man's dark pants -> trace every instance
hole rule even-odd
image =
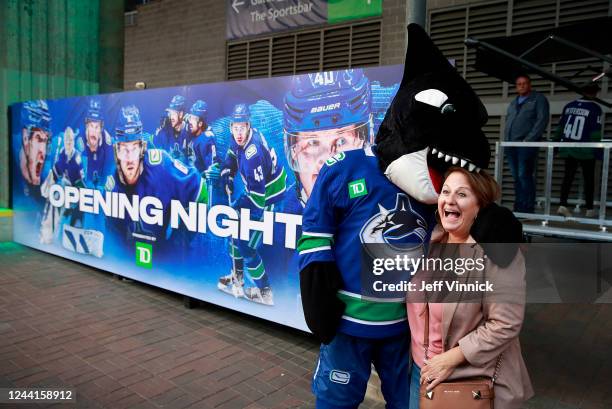
[[[514,211],[518,212],[533,213],[535,205],[535,182],[534,175],[538,152],[538,148],[526,147],[507,147],[505,152],[514,181],[515,193],[515,198]]]
[[[576,159],[572,157],[565,158],[565,169],[564,176],[561,188],[561,205],[566,206],[569,204],[567,202],[570,189],[578,166],[581,165],[584,181],[584,192],[586,205],[586,209],[593,209],[594,183],[595,159]]]

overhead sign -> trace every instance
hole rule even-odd
[[[249,36],[319,24],[334,23],[355,19],[382,15],[382,0],[226,0],[227,39],[237,39]]]

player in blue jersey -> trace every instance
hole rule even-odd
[[[63,133],[63,142],[64,146],[53,166],[50,175],[56,183],[62,182],[68,185],[78,187],[85,187],[84,181],[85,175],[83,167],[83,164],[80,153],[75,148],[75,134],[71,127],[67,127]]]
[[[283,199],[286,188],[286,173],[284,167],[278,166],[275,150],[269,148],[264,136],[250,125],[250,112],[247,104],[239,104],[234,107],[231,118],[230,130],[233,137],[230,144],[221,174],[222,184],[230,198],[234,188],[233,178],[239,173],[244,184],[245,192],[235,202],[235,207],[250,209],[250,218],[257,220],[262,219],[264,211],[273,211],[275,205]],[[218,286],[220,290],[239,296],[244,295],[247,299],[267,305],[273,305],[273,294],[263,260],[257,250],[262,241],[262,235],[259,231],[251,234],[248,241],[235,240],[230,243],[230,254],[233,264],[231,273],[219,279]],[[253,282],[255,286],[244,286],[244,269],[245,265],[248,276]]]
[[[294,76],[292,88],[285,97],[283,108],[285,153],[291,168],[295,173],[297,183],[288,190],[286,212],[301,214],[325,159],[337,153],[354,149],[363,148],[365,144],[371,143],[373,137],[372,120],[371,93],[370,83],[362,69],[353,69]]]
[[[561,117],[553,139],[565,142],[600,142],[602,137],[602,108],[591,99],[596,97],[599,90],[597,83],[591,83],[583,89],[585,99],[577,99],[567,104],[563,109]],[[561,148],[558,155],[565,160],[565,170],[561,190],[560,205],[558,209],[558,213],[567,217],[571,217],[571,212],[567,209],[569,192],[578,166],[582,168],[584,183],[584,189],[586,213],[586,217],[592,217],[597,214],[593,207],[595,165],[597,150],[593,148]]]
[[[286,95],[283,102],[283,117],[285,154],[290,167],[294,173],[296,182],[289,187],[285,196],[284,211],[293,214],[302,214],[322,166],[326,159],[339,152],[362,148],[373,142],[372,120],[371,86],[362,69],[334,71],[294,76],[290,90]],[[290,274],[299,272],[297,253],[292,252],[288,268]],[[291,276],[290,280],[294,282],[298,280],[298,276]],[[302,301],[298,300],[298,310],[302,310]],[[298,238],[301,234],[301,225],[296,233]]]
[[[75,141],[76,137],[71,127],[67,127],[63,133],[63,142],[64,146],[55,162],[49,175],[51,179],[50,184],[59,183],[80,188],[85,186],[84,180],[85,176],[82,159],[80,154],[75,148]],[[82,225],[83,213],[79,210],[77,204],[72,207],[65,210],[63,216],[69,219],[69,226],[75,226],[78,224]]]
[[[332,313],[343,304],[344,311],[334,338],[321,346],[319,361],[313,379],[313,390],[317,398],[317,408],[356,407],[363,398],[373,362],[383,383],[383,392],[389,408],[401,408],[408,401],[409,391],[408,345],[410,340],[404,299],[391,300],[383,295],[372,295],[371,288],[361,287],[366,269],[361,263],[363,251],[375,253],[393,248],[408,248],[412,257],[418,258],[426,254],[426,247],[435,222],[433,206],[423,204],[413,199],[388,180],[378,167],[378,162],[374,153],[375,147],[339,153],[329,158],[321,169],[303,215],[302,234],[298,244],[300,270],[321,263],[334,262],[342,280],[336,284],[339,289],[334,299],[337,305],[327,305],[323,302],[316,307]],[[306,313],[307,323],[311,329],[325,324],[311,321]],[[411,279],[409,270],[404,277],[397,277],[398,281]],[[378,345],[376,352],[369,347],[373,342]],[[381,253],[380,257],[392,258]],[[333,280],[334,275],[330,274],[328,279]],[[403,251],[396,254],[407,254]]]
[[[126,215],[125,219],[112,218],[112,229],[131,249],[137,240],[151,243],[156,255],[160,250],[163,255],[175,257],[188,248],[184,238],[192,236],[180,230],[171,229],[169,225],[171,200],[179,200],[186,209],[189,202],[206,203],[208,194],[206,184],[195,169],[188,167],[176,159],[172,159],[167,152],[157,149],[147,149],[148,136],[144,134],[139,112],[135,105],[122,107],[115,130],[114,148],[116,160],[116,172],[107,178],[106,189],[125,194],[131,198],[134,194],[140,197],[151,196],[160,200],[163,210],[163,225],[148,224],[143,221],[134,222]]]
[[[319,172],[325,160],[336,153],[361,148],[372,141],[373,134],[372,125],[370,82],[361,69],[322,72],[294,77],[292,88],[284,98],[284,129],[285,151],[289,163],[296,176],[296,186],[288,200],[297,200],[300,204],[299,208],[303,208],[310,195]]]
[[[85,179],[88,186],[95,188],[103,188],[107,177],[113,173],[114,159],[111,136],[104,128],[104,119],[102,115],[102,108],[100,100],[96,98],[90,98],[87,113],[85,119],[85,128],[84,143],[82,138],[77,138],[77,147],[85,160]]]
[[[24,184],[24,195],[31,198],[40,204],[44,202],[40,189],[42,172],[51,142],[52,135],[51,130],[51,117],[47,103],[43,100],[35,100],[23,103],[21,110],[22,134],[22,144],[19,155],[19,166]]]
[[[175,95],[166,109],[162,117],[160,125],[157,129],[153,138],[153,143],[155,148],[165,150],[175,159],[179,159],[185,163],[186,159],[184,155],[184,132],[185,98],[180,95]]]
[[[197,100],[192,106],[186,117],[185,157],[189,166],[194,166],[200,174],[208,182],[209,200],[211,200],[212,184],[219,179],[220,173],[220,161],[217,155],[217,151],[215,141],[215,136],[211,128],[207,122],[207,113],[208,109],[205,101]]]
[[[43,100],[25,101],[21,109],[22,143],[19,155],[19,167],[22,178],[16,178],[16,183],[23,187],[24,202],[15,206],[21,208],[36,211],[36,224],[40,223],[40,232],[39,239],[42,244],[51,242],[59,222],[59,211],[49,205],[46,201],[50,184],[41,184],[42,174],[50,147],[52,145],[51,116],[47,103]],[[59,145],[55,156],[60,153],[59,152]],[[16,202],[20,199],[15,197]]]

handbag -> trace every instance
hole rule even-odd
[[[419,409],[494,409],[494,384],[499,370],[503,353],[498,358],[493,376],[491,378],[485,377],[472,377],[442,382],[428,392],[426,384],[420,386],[419,401]],[[425,313],[425,327],[423,345],[425,353],[425,358],[428,359],[429,336],[429,304],[426,302]]]

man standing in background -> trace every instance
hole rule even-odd
[[[514,142],[537,142],[541,140],[549,119],[549,103],[544,95],[532,90],[530,77],[524,73],[517,77],[515,84],[518,95],[508,106],[506,119],[504,140]],[[514,212],[533,213],[535,204],[535,185],[534,174],[538,152],[538,147],[507,147],[506,154],[515,185],[515,197]]]
[[[596,83],[592,83],[583,88],[585,99],[579,98],[565,105],[553,139],[556,141],[560,140],[564,142],[600,142],[602,137],[602,109],[598,104],[591,100],[596,97],[600,87]],[[565,159],[565,168],[561,191],[560,205],[557,213],[567,217],[571,216],[567,202],[570,189],[577,169],[581,165],[584,181],[584,189],[586,212],[586,217],[592,217],[596,215],[593,205],[595,160],[596,160],[596,148],[561,148],[558,156]]]

